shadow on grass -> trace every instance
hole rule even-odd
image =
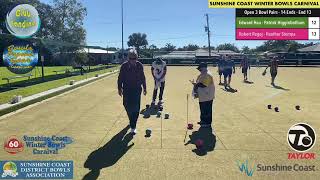
[[[268,87],[277,89],[286,91],[290,91],[291,90],[277,85],[269,86],[271,85],[266,85],[266,87]]]
[[[213,132],[212,128],[206,128],[200,127],[198,131],[194,131],[191,135],[189,135],[190,140],[184,145],[192,144],[196,145],[196,141],[198,140],[202,140],[203,142],[203,147],[201,148],[197,148],[191,151],[193,152],[199,156],[203,156],[212,151],[215,149],[216,141],[216,137],[213,133]]]
[[[157,115],[160,111],[158,106],[157,105],[153,107],[150,106],[149,108],[146,108],[140,111],[140,114],[144,115],[143,116],[143,118],[147,119],[151,117],[153,115]]]
[[[245,80],[244,83],[249,84],[254,84],[254,82],[247,80]]]
[[[128,150],[132,148],[134,144],[133,143],[129,145],[128,145],[131,140],[133,139],[133,135],[131,133],[127,134],[128,129],[129,131],[129,126],[127,126],[123,129],[117,134],[106,144],[102,147],[92,152],[88,157],[85,163],[84,162],[84,167],[89,169],[91,171],[83,177],[83,180],[94,180],[98,178],[100,174],[100,170],[114,165],[128,152]]]
[[[234,93],[238,92],[237,89],[235,89],[227,87],[228,88],[221,88],[222,90],[227,92]]]

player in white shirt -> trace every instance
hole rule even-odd
[[[151,106],[154,106],[156,102],[157,94],[158,89],[160,88],[159,99],[158,105],[162,105],[163,103],[163,94],[165,86],[165,78],[167,70],[166,64],[161,58],[157,58],[152,64],[151,71],[152,74],[155,82],[155,85],[153,93],[153,97],[152,101]]]

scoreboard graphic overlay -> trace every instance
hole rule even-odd
[[[236,40],[320,40],[320,31],[319,33],[320,25],[319,21],[320,17],[320,9],[236,9]]]

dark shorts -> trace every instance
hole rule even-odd
[[[221,76],[223,73],[223,71],[222,70],[218,70],[218,74]]]
[[[223,72],[224,77],[226,78],[227,77],[231,77],[232,75],[232,69],[225,69]]]
[[[247,73],[248,69],[249,68],[242,68],[242,73]]]
[[[276,77],[277,75],[277,71],[273,72],[273,71],[270,72],[271,76],[272,77]]]

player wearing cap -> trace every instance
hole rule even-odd
[[[143,94],[146,95],[147,93],[145,75],[144,76],[143,65],[136,59],[138,58],[137,54],[135,50],[130,50],[128,54],[129,60],[125,62],[121,65],[120,72],[118,78],[118,94],[123,97],[123,104],[127,113],[130,122],[131,132],[132,134],[136,134],[136,128],[137,120],[139,116],[140,108],[141,97],[142,87],[143,89]]]
[[[199,99],[200,113],[201,113],[200,117],[200,121],[199,124],[203,127],[211,127],[212,119],[212,110],[213,100],[215,97],[215,87],[213,77],[207,68],[207,64],[205,63],[200,63],[200,64],[197,69],[200,71],[200,75],[197,78],[196,82],[194,82],[194,80],[190,81],[193,85],[193,93],[194,97]]]
[[[154,79],[154,84],[155,84],[151,106],[154,106],[156,101],[158,89],[160,89],[159,95],[159,99],[158,104],[160,107],[163,103],[163,96],[165,85],[165,78],[167,71],[166,63],[160,58],[157,58],[152,64],[151,68],[151,72]]]

